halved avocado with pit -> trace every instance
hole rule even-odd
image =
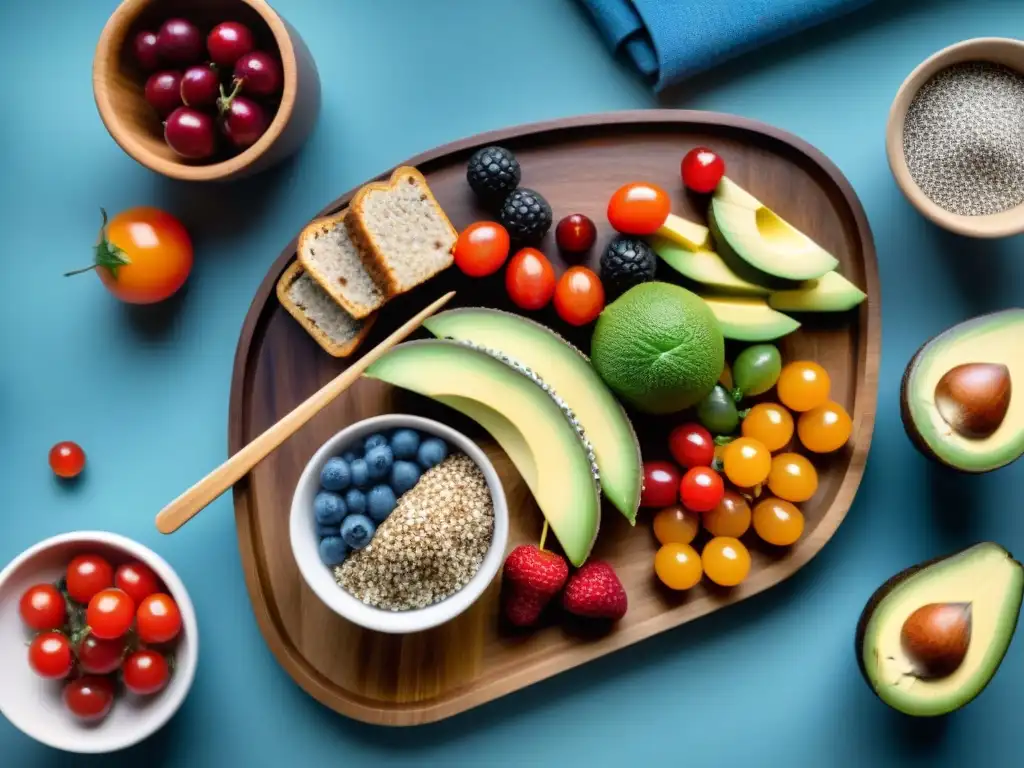
[[[978,317],[956,325],[924,344],[907,366],[901,386],[901,412],[905,429],[917,447],[927,456],[947,466],[968,473],[988,472],[1010,464],[1024,454],[1024,309],[1012,309]]]

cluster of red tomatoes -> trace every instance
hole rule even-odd
[[[35,673],[46,679],[67,680],[62,696],[65,706],[78,718],[88,721],[99,721],[111,711],[117,689],[116,676],[129,692],[139,695],[155,695],[167,685],[171,672],[169,650],[181,632],[182,620],[179,608],[150,567],[136,560],[114,568],[105,558],[90,553],[73,557],[62,580],[57,585],[42,583],[30,586],[20,598],[19,611],[25,625],[36,633],[29,646],[28,662]]]

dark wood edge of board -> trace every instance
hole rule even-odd
[[[784,581],[813,558],[833,536],[852,503],[863,475],[875,421],[881,340],[880,285],[872,232],[859,198],[841,171],[821,151],[787,131],[742,116],[689,110],[654,109],[588,114],[522,125],[463,138],[415,156],[399,165],[413,165],[428,174],[433,162],[483,146],[525,136],[593,130],[604,133],[612,129],[642,128],[657,124],[703,126],[757,135],[783,154],[801,156],[805,165],[813,165],[827,179],[834,205],[848,210],[862,251],[868,300],[860,307],[858,363],[864,374],[858,379],[854,395],[855,449],[834,501],[812,533],[793,548],[790,556],[763,569],[727,599],[709,599],[687,621],[743,600]],[[449,692],[439,700],[404,704],[383,704],[346,691],[342,696],[332,682],[316,671],[284,637],[279,616],[266,601],[264,567],[257,555],[258,526],[250,513],[251,497],[248,478],[240,480],[233,491],[238,540],[247,587],[259,628],[276,659],[302,688],[321,703],[349,717],[369,723],[388,725],[415,725],[439,721],[683,623],[672,610],[638,625],[631,625],[581,649],[567,660],[554,656],[489,684],[483,696],[471,684]],[[229,454],[233,454],[245,446],[244,417],[252,342],[273,299],[277,279],[296,254],[298,234],[285,247],[256,292],[244,322],[235,354],[229,405]],[[314,218],[338,212],[364,184],[360,184],[322,209]],[[387,179],[396,166],[367,181]]]

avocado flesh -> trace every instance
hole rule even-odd
[[[912,716],[937,716],[959,709],[976,697],[993,678],[1008,648],[1015,631],[1024,591],[1024,569],[1000,546],[986,541],[948,557],[908,569],[882,586],[869,601],[858,628],[858,659],[863,675],[878,696],[891,707]],[[966,655],[958,668],[946,677],[925,679],[914,675],[915,664],[902,648],[901,633],[904,622],[917,609],[932,603],[971,603],[971,636]]]
[[[751,342],[768,341],[780,338],[798,329],[802,323],[773,309],[762,298],[720,297],[701,296],[718,321],[725,338],[734,340]]]
[[[803,281],[819,278],[838,267],[838,260],[806,235],[783,219],[729,179],[723,178],[713,196],[708,211],[710,226],[719,250],[735,256],[755,269],[768,275],[787,280]]]
[[[642,461],[637,437],[624,410],[590,364],[585,356],[548,328],[516,314],[485,308],[467,308],[444,311],[427,319],[423,325],[435,336],[464,340],[499,351],[533,370],[564,399],[577,417],[593,447],[605,497],[634,525],[642,488]]]
[[[1010,464],[1024,454],[1024,315],[1024,309],[1012,309],[979,317],[954,326],[924,345],[911,361],[904,377],[901,399],[904,423],[910,436],[926,455],[958,470],[974,473],[988,472]],[[935,402],[935,386],[947,372],[958,365],[977,362],[1003,364],[1008,367],[1013,388],[1008,409],[1000,426],[990,435],[982,439],[972,439],[956,433],[940,414]]]
[[[748,281],[736,274],[717,253],[707,248],[692,249],[678,242],[658,235],[649,237],[648,242],[661,259],[686,278],[726,293],[740,295],[769,296],[769,288]]]
[[[669,214],[662,226],[656,231],[655,236],[665,239],[678,244],[689,250],[712,250],[711,233],[707,227],[674,214]]]
[[[833,271],[824,275],[816,281],[812,281],[796,289],[772,292],[768,297],[768,303],[774,309],[792,312],[844,312],[861,304],[866,298],[866,294],[837,272]]]
[[[392,348],[371,365],[364,374],[444,403],[476,421],[493,436],[519,470],[570,562],[579,567],[588,558],[598,532],[600,507],[599,494],[585,443],[553,396],[530,378],[487,353],[454,341],[432,340],[405,342]]]

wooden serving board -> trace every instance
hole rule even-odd
[[[442,405],[364,378],[256,468],[234,488],[237,532],[248,588],[261,631],[280,663],[306,692],[342,714],[371,723],[408,726],[443,719],[756,594],[784,580],[809,561],[833,535],[850,506],[861,479],[873,429],[879,361],[880,329],[878,273],[871,233],[858,198],[836,167],[815,149],[785,132],[739,117],[701,112],[650,110],[579,117],[503,130],[452,143],[407,161],[421,170],[457,229],[488,216],[477,204],[465,180],[466,160],[476,148],[497,142],[515,151],[523,167],[523,186],[535,188],[551,202],[556,220],[572,212],[586,213],[598,224],[600,239],[587,260],[594,265],[612,233],[604,211],[614,189],[634,179],[656,182],[673,192],[674,212],[704,223],[706,201],[685,195],[679,179],[680,159],[695,144],[710,145],[726,159],[730,176],[837,256],[841,272],[870,296],[858,310],[838,316],[807,316],[803,328],[780,343],[785,360],[808,358],[821,362],[831,374],[833,396],[854,416],[854,434],[845,450],[816,461],[822,483],[813,501],[801,505],[808,522],[804,537],[790,549],[776,551],[748,536],[754,564],[747,582],[730,591],[702,585],[682,595],[664,590],[653,575],[654,540],[648,511],[641,510],[635,529],[606,503],[595,556],[612,562],[629,596],[629,612],[611,632],[582,640],[577,629],[555,619],[533,631],[513,631],[499,621],[499,577],[482,599],[461,617],[432,631],[403,637],[364,631],[333,614],[305,585],[293,560],[287,531],[290,502],[299,474],[315,450],[330,436],[352,421],[385,412],[414,412],[438,418],[476,438],[496,463],[507,490],[511,519],[510,547],[538,540],[543,518],[513,465],[483,430]],[[270,269],[248,313],[237,350],[230,404],[229,441],[232,454],[338,373],[346,363],[329,357],[276,302],[274,284],[295,255],[294,239]],[[502,273],[483,280],[468,279],[453,269],[386,306],[364,348],[371,347],[429,301],[454,286],[458,293],[451,306],[482,305],[514,310],[504,293]],[[667,458],[667,433],[681,418],[634,419],[646,459]],[[530,314],[587,350],[589,329],[571,333],[551,310]],[[541,246],[560,272],[566,267],[553,243],[554,226]],[[355,189],[325,208],[324,214],[342,209]],[[676,280],[674,271],[659,263],[658,279]]]

